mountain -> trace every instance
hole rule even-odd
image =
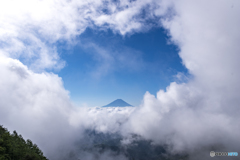
[[[129,104],[121,99],[118,99],[114,101],[107,105],[103,106],[104,107],[122,107],[133,106]]]

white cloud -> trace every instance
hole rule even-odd
[[[93,27],[94,25],[103,28],[111,28],[113,31],[118,32],[124,35],[135,31],[139,31],[147,26],[146,25],[143,18],[137,18],[137,16],[141,14],[142,9],[153,2],[151,1],[135,1],[131,2],[125,1],[117,2],[96,0],[84,1],[80,1],[74,0],[70,1],[62,0],[58,1],[52,0],[23,0],[21,1],[14,0],[10,1],[1,1],[0,4],[0,44],[2,53],[13,58],[24,58],[28,66],[35,71],[42,71],[45,69],[60,69],[64,66],[64,62],[61,61],[57,52],[54,48],[56,41],[63,40],[70,44],[74,41],[75,37],[83,32],[88,27]],[[110,13],[105,13],[104,10],[106,10]]]
[[[68,116],[73,108],[69,100],[68,92],[63,87],[61,78],[54,74],[44,73],[38,74],[31,71],[19,61],[4,56],[0,56],[0,72],[1,76],[0,85],[1,90],[0,95],[1,99],[0,104],[0,110],[1,124],[12,130],[16,130],[26,138],[33,139],[45,152],[48,155],[54,156],[51,152],[58,150],[60,144],[67,142],[66,138],[71,141],[72,131],[68,122]]]
[[[83,138],[85,129],[91,129],[105,133],[109,132],[114,133],[118,132],[121,125],[127,121],[130,114],[135,108],[134,107],[120,108],[77,108],[72,105],[69,99],[68,91],[65,90],[61,78],[54,74],[50,73],[35,73],[30,70],[18,60],[1,55],[0,58],[0,75],[3,75],[0,81],[0,86],[1,90],[0,95],[0,114],[1,124],[8,128],[10,131],[17,130],[18,133],[22,134],[24,138],[29,138],[41,148],[46,156],[52,159],[60,159],[67,156],[71,150],[76,150],[74,143],[77,142]],[[106,152],[102,156],[112,157],[110,153]]]
[[[173,151],[183,151],[188,150],[193,151],[200,148],[220,143],[231,149],[235,150],[239,148],[239,121],[240,87],[239,83],[240,75],[239,68],[240,50],[239,46],[240,36],[239,30],[240,24],[239,14],[240,8],[240,1],[192,1],[188,0],[170,1],[123,1],[115,3],[108,1],[37,1],[0,1],[0,73],[1,77],[0,82],[0,115],[1,123],[11,129],[15,129],[28,138],[32,139],[41,146],[48,156],[53,157],[62,144],[69,143],[68,148],[73,141],[81,137],[81,132],[86,128],[94,128],[101,132],[114,131],[120,131],[124,135],[134,132],[157,143],[165,143],[173,145]],[[61,78],[54,74],[43,72],[47,68],[60,68],[64,66],[54,46],[57,41],[64,40],[70,43],[74,41],[74,37],[82,33],[86,27],[93,27],[93,23],[99,27],[108,28],[123,35],[146,30],[149,26],[145,23],[145,19],[150,19],[156,15],[160,16],[165,15],[161,20],[161,24],[168,30],[172,40],[180,49],[180,56],[194,78],[186,83],[179,84],[172,82],[166,91],[160,90],[156,97],[146,92],[142,106],[134,112],[130,110],[109,113],[105,110],[100,112],[95,110],[89,112],[84,109],[75,109],[69,100],[68,92],[64,89]],[[148,6],[153,10],[144,18],[140,17],[141,11]],[[109,55],[101,51],[101,58],[108,59]],[[27,65],[23,65],[17,58],[25,58]],[[27,67],[39,71],[43,73],[35,73]],[[115,124],[124,123],[124,127]],[[107,9],[106,14],[102,9]],[[110,116],[113,121],[108,121]],[[123,122],[128,119],[127,123]]]
[[[79,110],[73,107],[69,99],[68,92],[64,89],[61,78],[54,74],[50,73],[44,72],[45,69],[60,69],[64,67],[64,63],[60,58],[55,43],[59,41],[65,41],[71,45],[75,37],[83,32],[86,27],[92,27],[94,24],[101,27],[96,20],[99,16],[106,14],[101,11],[106,7],[104,1],[72,1],[38,0],[28,1],[30,0],[16,1],[0,1],[0,47],[1,65],[0,73],[2,77],[0,81],[0,99],[1,97],[0,111],[1,123],[11,130],[16,130],[26,138],[30,138],[42,148],[44,152],[48,157],[58,159],[65,153],[64,149],[71,146],[73,138],[75,140],[81,137],[81,132],[84,128],[93,126],[102,131],[110,129],[104,120],[89,120],[93,116],[86,114],[88,112],[83,109]],[[111,28],[118,32],[126,34],[125,26],[129,32],[133,30],[131,27],[137,28],[130,23],[127,23],[123,26],[119,27],[113,22]],[[114,12],[115,15],[122,10],[117,4],[109,3],[109,5],[112,9],[117,8]],[[116,123],[121,117],[117,116],[116,120],[109,124],[110,128],[114,128]],[[74,122],[75,115],[80,117],[81,122]],[[24,65],[17,59],[21,59],[26,65]],[[95,116],[101,119],[107,116]],[[128,22],[122,17],[122,21]]]
[[[222,144],[232,150],[239,148],[239,116],[235,113],[239,113],[239,103],[240,87],[239,83],[240,75],[238,69],[240,67],[238,61],[240,57],[239,53],[240,49],[238,44],[240,36],[238,30],[240,23],[238,16],[240,4],[238,1],[213,1],[209,2],[205,1],[192,1],[184,0],[182,1],[173,1],[174,6],[175,15],[169,18],[162,19],[162,23],[165,28],[169,30],[169,33],[173,41],[179,46],[180,50],[179,54],[182,59],[184,64],[193,76],[192,80],[185,84],[181,84],[171,83],[165,92],[161,90],[157,93],[157,97],[146,93],[144,97],[144,102],[139,110],[132,117],[130,121],[130,125],[134,132],[160,143],[169,143],[173,145],[173,150],[178,151],[194,150],[202,147],[211,146],[218,144]],[[234,4],[234,8],[230,7]]]

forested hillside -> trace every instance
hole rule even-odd
[[[43,152],[39,149],[37,145],[32,143],[32,141],[28,139],[28,140],[25,141],[21,135],[17,135],[19,134],[15,131],[11,134],[7,129],[2,126],[0,126],[0,160],[47,160],[47,159],[43,154]]]

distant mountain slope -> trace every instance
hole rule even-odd
[[[114,101],[107,105],[103,106],[104,107],[122,107],[133,106],[129,104],[121,99],[118,99]]]

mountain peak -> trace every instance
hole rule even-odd
[[[122,107],[133,106],[129,104],[128,103],[121,99],[116,99],[116,100],[107,105],[103,106],[104,107]]]

